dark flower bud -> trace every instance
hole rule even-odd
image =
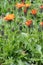
[[[8,8],[8,11],[10,11],[10,8]]]
[[[8,0],[9,4],[11,4],[11,0]]]
[[[4,25],[2,25],[3,30],[4,29]]]
[[[24,9],[24,14],[27,15],[27,9]]]
[[[25,3],[25,0],[20,0],[24,3]]]
[[[21,26],[20,24],[19,29],[22,30],[22,25]]]
[[[13,33],[15,31],[13,27],[12,30]]]
[[[2,17],[5,17],[5,15],[6,14],[2,13]]]
[[[2,37],[4,35],[4,31],[2,29],[1,33]]]

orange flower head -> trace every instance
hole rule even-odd
[[[40,9],[43,9],[43,5],[42,6],[41,4]]]
[[[25,24],[28,26],[30,26],[32,24],[32,20],[27,20]]]
[[[43,22],[40,22],[40,26],[43,26]]]
[[[8,14],[10,15],[6,15],[4,18],[4,19],[10,21],[8,20],[13,20],[15,18],[14,14]]]
[[[24,7],[24,3],[17,3],[16,6],[17,8],[21,8]]]
[[[26,9],[27,8],[31,6],[31,4],[25,4]]]
[[[36,15],[37,14],[37,10],[36,9],[32,9],[31,14]]]

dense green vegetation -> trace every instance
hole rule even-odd
[[[31,64],[36,65],[43,65],[43,6],[41,9],[40,6],[43,5],[43,1],[41,0],[23,0],[25,1],[19,0],[0,0],[0,65],[33,65]],[[30,4],[31,2],[31,6],[27,7],[29,8],[24,7],[20,8],[16,8],[19,6],[16,7],[16,3],[25,3]],[[10,17],[14,19],[13,20],[9,20],[9,19],[8,20],[4,20],[4,16],[5,18],[7,14],[8,16],[10,14],[14,14],[15,18],[11,17],[13,16]],[[37,11],[37,13],[35,15],[31,13],[32,9],[36,9]],[[27,21],[28,19],[29,21],[32,20],[32,24],[28,24],[26,23]],[[10,18],[9,16],[8,19],[9,18]]]

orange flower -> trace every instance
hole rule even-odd
[[[40,22],[40,25],[43,26],[43,22]]]
[[[38,14],[37,13],[37,10],[36,9],[32,9],[31,13],[34,15]]]
[[[43,5],[42,6],[41,4],[40,9],[43,9]]]
[[[17,3],[16,6],[18,8],[22,8],[24,5],[24,3]]]
[[[28,26],[30,26],[32,24],[32,20],[27,20],[25,24]]]
[[[27,8],[31,6],[31,4],[25,4],[26,9]]]
[[[6,20],[13,20],[15,18],[14,14],[10,14],[6,16],[3,18]]]

